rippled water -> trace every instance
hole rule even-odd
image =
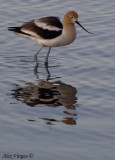
[[[51,0],[47,1],[41,0],[34,0],[24,1],[20,0],[16,1],[12,0],[8,1],[0,0],[0,158],[3,158],[4,154],[8,153],[12,155],[16,154],[28,156],[28,159],[43,160],[63,159],[70,160],[68,159],[74,160],[78,159],[83,160],[95,160],[99,159],[104,160],[114,160],[115,154],[115,71],[115,33],[114,29],[115,23],[115,4],[114,0],[106,1],[99,1],[83,0],[79,1],[69,0],[64,1],[58,0]],[[44,16],[58,16],[62,19],[64,14],[70,10],[76,10],[79,15],[79,20],[83,26],[95,34],[92,35],[87,33],[77,26],[78,35],[76,41],[72,44],[64,47],[52,49],[49,60],[49,67],[44,66],[44,62],[47,49],[43,49],[39,55],[39,60],[40,62],[38,68],[35,64],[33,56],[39,48],[34,42],[17,36],[7,30],[7,26],[19,26],[22,22],[27,21]],[[30,153],[32,152],[34,157],[29,157]],[[17,157],[12,158],[17,159]]]

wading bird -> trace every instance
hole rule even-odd
[[[67,45],[71,43],[75,40],[76,36],[76,32],[75,23],[76,23],[86,31],[86,32],[90,33],[92,32],[87,31],[78,21],[78,16],[77,12],[73,11],[70,11],[65,14],[62,22],[60,21],[58,17],[51,16],[33,20],[29,22],[26,22],[19,27],[8,27],[9,32],[10,31],[14,31],[17,35],[24,37],[29,38],[33,40],[38,44],[41,46],[41,47],[37,53],[34,56],[35,61],[38,62],[37,60],[37,56],[40,52],[43,47],[49,47],[49,49],[45,59],[45,63],[48,63],[48,59],[51,48],[52,47],[59,47]]]

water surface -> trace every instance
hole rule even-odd
[[[98,1],[82,0],[78,2],[66,0],[66,2],[58,0],[40,1],[42,0],[33,0],[25,2],[21,0],[16,1],[12,0],[5,2],[4,0],[0,0],[0,84],[0,158],[6,153],[12,154],[28,155],[32,152],[34,156],[33,159],[48,160],[58,159],[74,160],[78,159],[83,160],[95,160],[99,159],[104,160],[114,160],[115,154],[115,123],[114,125],[115,117],[115,61],[114,63],[115,55],[115,34],[114,30],[115,22],[115,13],[114,9],[115,4],[114,0],[106,1]],[[33,56],[39,48],[35,43],[27,39],[19,37],[7,30],[7,27],[12,26],[17,26],[26,21],[29,21],[35,18],[39,18],[43,16],[58,16],[62,19],[64,14],[70,10],[77,10],[79,17],[79,21],[85,28],[94,33],[93,35],[90,35],[77,26],[76,25],[78,33],[76,41],[70,45],[64,47],[52,49],[49,59],[49,66],[45,67],[44,62],[47,51],[47,48],[44,48],[39,55],[39,66],[36,67]]]

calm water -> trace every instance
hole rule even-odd
[[[27,156],[23,159],[46,160],[57,160],[61,159],[66,160],[98,160],[114,160],[115,154],[115,1],[113,0],[96,1],[86,0],[75,1],[50,0],[46,1],[42,0],[30,0],[26,1],[20,0],[17,1],[13,0],[8,1],[0,0],[0,158],[8,159],[3,155],[7,153],[14,156],[14,154],[25,155]],[[39,55],[39,66],[36,68],[33,56],[40,47],[30,40],[19,37],[7,30],[7,26],[18,26],[23,22],[44,16],[48,16],[52,15],[61,17],[62,20],[64,14],[70,10],[76,10],[79,15],[79,20],[84,27],[96,34],[90,35],[77,26],[78,33],[76,41],[71,45],[59,48],[53,48],[50,55],[49,62],[49,67],[44,66],[44,61],[47,49],[43,49]],[[13,159],[19,159],[16,155]],[[31,157],[30,153],[32,153],[34,157]]]

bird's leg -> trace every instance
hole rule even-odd
[[[43,46],[42,46],[34,56],[34,61],[35,59],[36,64],[38,64],[37,56],[40,52],[42,50]]]
[[[46,78],[47,82],[49,80],[51,76],[48,68],[48,63],[45,63],[45,68],[47,72],[48,76],[47,74],[47,80]]]
[[[51,48],[50,46],[47,54],[47,55],[45,59],[45,64],[48,64],[48,59]]]

